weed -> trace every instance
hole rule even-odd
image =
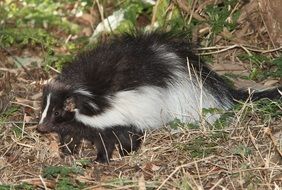
[[[179,183],[179,189],[192,190],[193,190],[193,187],[190,181],[191,181],[188,176],[183,176],[181,180],[177,183]]]
[[[11,116],[12,116],[15,112],[16,114],[19,109],[19,107],[17,106],[12,106],[8,108],[5,112],[0,115],[0,124],[4,122]]]
[[[76,160],[76,164],[84,168],[88,166],[92,163],[91,160],[87,159],[79,159],[81,160]]]
[[[71,174],[81,174],[83,173],[83,169],[79,167],[73,167],[57,166],[48,166],[43,169],[43,177],[48,178],[56,177],[60,175],[60,177],[66,177]]]
[[[272,101],[274,100],[266,99],[261,99],[261,100],[254,102],[252,107],[254,112],[260,115],[260,116],[264,121],[268,121],[272,119],[277,119],[281,118],[282,114],[282,110],[280,105],[282,105],[282,100]]]
[[[169,122],[169,127],[173,129],[185,128],[188,129],[186,128],[191,129],[198,129],[200,128],[199,123],[185,123],[181,122],[181,120],[177,118],[176,117],[173,121]]]
[[[62,69],[63,65],[68,63],[72,61],[74,57],[74,56],[67,54],[58,54],[51,56],[53,55],[49,55],[47,54],[43,57],[45,57],[45,64],[48,65],[54,65],[56,69],[60,71]],[[47,69],[48,69],[47,65],[46,68]]]
[[[213,34],[216,35],[223,31],[224,27],[225,28],[229,31],[230,31],[234,30],[237,24],[237,21],[240,15],[240,12],[238,11],[233,12],[233,14],[231,14],[233,9],[238,2],[238,0],[226,0],[219,4],[212,5],[208,5],[205,10],[209,17],[208,23],[211,25]]]
[[[268,77],[281,77],[282,75],[282,56],[278,57],[274,59],[267,56],[263,54],[258,54],[252,53],[254,54],[242,54],[237,57],[242,61],[249,61],[251,64],[251,72],[248,78],[246,79],[253,80],[258,80],[260,81],[265,79]],[[275,71],[271,70],[271,69],[274,65],[277,69]]]
[[[184,28],[188,29],[187,23],[180,13],[180,9],[168,0],[161,0],[163,1],[159,1],[159,2],[155,8],[155,17],[157,25],[161,28],[165,28],[169,30],[183,31]]]
[[[277,68],[277,70],[272,73],[270,73],[270,76],[278,77],[282,77],[282,55],[279,55],[281,56],[277,58],[272,61],[272,64],[276,66]]]
[[[60,178],[57,184],[55,189],[58,190],[79,190],[84,188],[85,186],[85,184],[84,183],[80,183],[76,184],[78,183],[74,181],[69,178],[62,178],[61,180]]]
[[[23,184],[15,185],[0,185],[0,190],[34,190],[35,188],[33,186],[26,183],[21,183]]]
[[[185,124],[181,122],[181,120],[177,118],[174,119],[174,120],[169,123],[169,126],[173,129],[177,129],[182,126],[186,125]]]
[[[210,155],[216,151],[216,149],[217,143],[211,141],[210,137],[198,136],[200,137],[198,137],[194,139],[190,142],[186,144],[177,144],[176,146],[179,150],[187,152],[192,158],[201,158],[206,157]]]
[[[16,44],[19,47],[27,45],[32,45],[30,46],[38,45],[45,48],[49,49],[52,46],[56,44],[56,40],[46,32],[46,31],[42,29],[28,28],[24,28],[20,30],[17,28],[18,29],[12,28],[7,28],[4,30],[0,30],[0,42],[3,46],[4,47],[8,47]]]
[[[23,125],[22,124],[18,125],[14,124],[16,125],[12,128],[13,134],[14,132],[15,137],[19,138],[22,137],[23,131]]]
[[[245,145],[240,143],[240,144],[235,147],[232,151],[233,154],[238,155],[244,158],[245,157],[249,156],[249,154],[250,156],[252,152],[250,148]]]
[[[234,112],[235,111],[231,110],[229,111],[228,111],[224,113],[221,114],[219,119],[218,119],[213,123],[213,127],[216,129],[222,129],[228,126],[229,126],[229,125],[232,121],[234,116]]]
[[[137,182],[134,181],[129,179],[123,178],[115,178],[113,179],[112,179],[106,182],[107,183],[103,186],[106,188],[110,188],[108,189],[118,186],[129,186]]]
[[[5,22],[4,27],[10,23],[14,23],[15,27],[19,28],[28,26],[34,28],[38,27],[43,28],[59,27],[67,32],[73,32],[77,30],[77,26],[75,24],[68,22],[65,18],[69,13],[68,11],[64,12],[61,12],[61,9],[66,5],[62,2],[56,2],[52,0],[40,1],[26,0],[22,0],[24,1],[20,1],[8,3],[4,3],[2,9],[4,17],[3,22]]]

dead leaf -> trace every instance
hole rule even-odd
[[[152,163],[147,163],[144,168],[145,170],[154,171],[158,171],[160,168],[160,166],[158,166]]]
[[[32,121],[33,117],[34,116],[29,116],[25,114],[24,117],[24,122],[28,123]]]
[[[161,167],[153,164],[152,167],[152,171],[158,171]]]

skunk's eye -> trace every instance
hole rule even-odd
[[[54,114],[56,117],[59,116],[59,112],[57,111],[55,111]]]

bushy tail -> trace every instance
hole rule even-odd
[[[234,99],[239,100],[244,100],[244,101],[248,99],[248,98],[253,101],[258,100],[265,98],[270,98],[268,99],[275,100],[282,99],[282,86],[274,88],[265,90],[241,90],[234,93]]]

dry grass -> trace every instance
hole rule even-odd
[[[32,185],[36,189],[58,189],[58,184],[65,178],[79,189],[187,189],[273,189],[277,190],[282,188],[282,116],[265,118],[256,108],[256,104],[252,102],[241,103],[241,108],[234,111],[234,119],[225,128],[209,127],[194,129],[180,127],[177,131],[164,128],[163,130],[148,132],[145,136],[144,142],[140,150],[128,157],[122,158],[116,153],[112,162],[108,165],[94,163],[95,151],[91,145],[84,143],[78,155],[70,156],[62,156],[54,134],[42,135],[37,133],[35,129],[38,120],[42,81],[50,78],[42,68],[27,68],[29,73],[34,75],[32,80],[23,69],[1,70],[1,72],[10,73],[10,81],[13,89],[8,96],[14,97],[10,103],[9,111],[16,109],[10,115],[1,114],[0,125],[0,184],[19,184],[25,182]],[[215,69],[223,73],[248,73],[253,65],[239,61],[238,56],[243,52],[248,54],[256,52],[272,57],[281,55],[281,47],[273,46],[259,14],[254,11],[246,11],[254,4],[248,4],[247,7],[242,7],[243,14],[239,20],[240,24],[236,30],[231,34],[225,31],[218,35],[215,39],[215,47],[205,47],[200,50],[200,54],[211,54],[215,64]],[[79,167],[84,173],[71,173],[66,176],[60,174],[56,177],[46,178],[43,169],[49,166]],[[203,18],[198,14],[201,7],[194,6],[186,8],[183,4],[183,12],[188,15],[192,12],[194,18]],[[0,52],[0,68],[4,68],[10,60],[5,52]],[[204,25],[197,28],[200,36],[209,31]],[[279,83],[279,79],[272,79],[274,84]],[[240,86],[246,81],[240,81],[235,85]],[[261,86],[266,84],[269,79],[261,82]],[[229,35],[235,36],[231,40],[227,40]],[[80,182],[86,185],[79,187]],[[184,1],[174,1],[180,3]]]
[[[168,130],[156,131],[146,134],[143,146],[137,153],[122,159],[116,154],[110,165],[106,165],[90,162],[84,168],[79,164],[81,159],[94,160],[95,156],[93,148],[88,145],[82,147],[79,155],[60,157],[58,147],[53,135],[41,136],[35,131],[33,127],[23,120],[24,130],[16,131],[18,125],[12,121],[1,129],[1,177],[1,183],[10,184],[25,182],[36,186],[52,188],[56,187],[56,179],[42,179],[42,169],[48,165],[78,166],[83,168],[84,174],[68,176],[75,181],[79,181],[88,184],[86,189],[105,188],[130,189],[139,188],[144,184],[148,187],[170,189],[216,189],[220,188],[233,189],[276,189],[282,185],[282,167],[281,156],[282,146],[281,119],[273,120],[266,123],[262,122],[258,116],[249,114],[242,121],[241,117],[245,117],[240,110],[237,114],[238,119],[226,129],[212,129],[203,131],[199,129],[185,129],[175,132]]]

